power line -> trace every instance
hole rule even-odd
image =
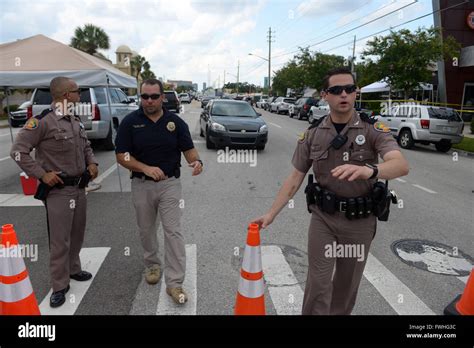
[[[306,47],[312,47],[339,37],[352,31],[367,25],[387,16],[392,14],[418,2],[418,0],[415,0],[411,3],[403,6],[395,10],[376,18],[365,23],[345,31],[341,33],[324,40],[313,44]],[[296,51],[293,51],[275,56],[272,58],[277,58],[283,56],[299,52],[299,50],[294,50]]]

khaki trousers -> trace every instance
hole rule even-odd
[[[142,246],[144,251],[144,262],[146,267],[156,264],[161,266],[162,262],[158,256],[157,217],[159,222],[161,221],[164,233],[164,247],[165,263],[164,274],[167,287],[173,288],[182,286],[185,276],[186,257],[184,239],[181,230],[180,219],[182,215],[182,210],[179,205],[181,197],[181,183],[179,179],[173,177],[168,179],[159,181],[143,180],[140,178],[133,178],[131,184],[132,194],[132,198],[135,209],[138,228]]]

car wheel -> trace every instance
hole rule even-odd
[[[313,115],[313,114],[314,113],[310,112],[308,117],[308,121],[311,125],[312,124],[314,120]]]
[[[301,111],[299,111],[298,114],[298,120],[302,120],[303,118]]]
[[[200,125],[200,137],[204,137],[204,134],[202,129]]]
[[[435,144],[435,147],[438,152],[448,152],[451,148],[452,145],[450,141],[443,141],[443,140]]]
[[[103,144],[104,149],[108,151],[111,151],[115,149],[115,145],[114,143],[116,135],[116,129],[111,124],[106,138],[104,139]]]
[[[288,111],[289,118],[293,118],[293,115],[291,111]]]
[[[413,148],[414,144],[414,141],[410,130],[405,129],[404,131],[403,129],[399,135],[398,140],[399,145],[404,149],[409,149]]]
[[[215,144],[210,140],[207,130],[206,132],[206,136],[205,134],[206,142],[206,148],[209,149],[213,149],[215,148]]]
[[[257,150],[262,151],[265,149],[265,145],[259,145],[258,147],[257,145]]]

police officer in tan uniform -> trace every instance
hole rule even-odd
[[[373,213],[375,207],[371,201],[373,186],[378,178],[387,180],[407,175],[409,168],[388,128],[383,124],[359,115],[353,108],[356,97],[356,82],[350,71],[342,67],[329,72],[324,79],[322,96],[330,105],[330,113],[321,121],[314,124],[303,134],[297,144],[292,161],[294,169],[285,181],[268,213],[254,220],[263,228],[267,227],[298,190],[308,171],[312,167],[317,183],[318,193],[308,207],[312,214],[308,235],[308,261],[309,265],[302,314],[331,315],[350,314],[355,304],[358,289],[365,265],[371,242],[375,235],[377,218]],[[379,154],[384,162],[377,166]],[[355,250],[363,251],[362,255],[354,254]]]
[[[19,132],[11,149],[11,156],[28,175],[38,178],[49,191],[44,201],[47,211],[50,253],[50,271],[53,292],[50,299],[50,307],[60,307],[65,301],[65,295],[69,289],[70,278],[80,281],[87,281],[93,277],[90,273],[82,270],[79,255],[83,242],[86,223],[86,204],[85,187],[87,179],[98,177],[97,161],[94,156],[83,125],[78,116],[74,115],[74,104],[80,101],[80,91],[76,83],[71,79],[64,77],[55,77],[50,84],[50,90],[53,99],[52,108],[43,111],[40,115],[28,120],[23,129]],[[29,154],[35,147],[35,159]]]

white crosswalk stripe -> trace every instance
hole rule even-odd
[[[83,298],[91,285],[96,275],[110,250],[108,247],[99,247],[97,248],[83,248],[80,253],[80,256],[83,270],[92,273],[92,279],[84,282],[79,282],[71,279],[70,284],[70,289],[66,295],[66,302],[61,306],[57,308],[51,308],[49,304],[50,297],[52,293],[51,289],[39,306],[42,315],[73,315],[76,311]]]

